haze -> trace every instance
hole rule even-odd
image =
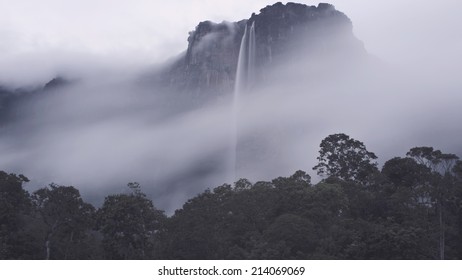
[[[0,128],[0,170],[24,174],[31,179],[28,188],[32,190],[52,182],[78,187],[86,198],[99,204],[106,194],[125,191],[127,182],[138,181],[153,200],[157,207],[171,212],[198,192],[227,182],[225,165],[214,164],[229,148],[230,129],[227,125],[232,119],[229,99],[219,100],[203,108],[174,115],[165,110],[157,89],[137,87],[138,78],[186,49],[188,33],[201,21],[209,19],[216,22],[242,20],[272,2],[264,1],[146,1],[65,1],[52,0],[36,1],[0,0],[0,84],[16,88],[40,86],[59,74],[80,82],[66,89],[22,105],[14,122]],[[327,59],[317,62],[301,60],[296,64],[281,65],[272,71],[272,81],[261,85],[241,101],[242,123],[239,130],[242,138],[266,135],[261,142],[262,154],[272,154],[269,158],[247,158],[237,174],[255,181],[290,175],[298,169],[304,170],[317,180],[313,170],[320,141],[328,134],[342,132],[364,142],[369,150],[376,153],[382,163],[394,156],[403,156],[410,147],[427,145],[462,156],[460,121],[462,117],[461,105],[462,26],[458,14],[462,5],[459,1],[351,1],[329,1],[353,21],[355,35],[363,42],[367,51],[376,57],[380,66],[369,71],[354,68],[332,74],[329,67],[333,62]],[[314,80],[302,79],[307,74],[320,75]],[[317,2],[300,1],[316,6]]]

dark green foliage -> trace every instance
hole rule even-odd
[[[350,180],[364,182],[377,171],[377,163],[373,160],[378,159],[374,153],[368,151],[363,143],[351,138],[347,135],[342,133],[330,135],[323,140],[320,145],[319,157],[317,158],[319,162],[313,169],[317,171],[318,175],[337,177],[346,180]]]
[[[457,155],[451,154],[447,154],[443,153],[439,150],[435,150],[431,147],[415,147],[410,150],[406,155],[411,158],[412,158],[418,163],[432,169],[435,172],[437,172],[443,175],[446,173],[450,172],[453,167],[458,159]]]
[[[196,259],[261,258],[266,255],[264,248],[268,243],[267,239],[270,235],[266,232],[279,216],[289,213],[301,214],[309,191],[309,177],[303,172],[299,171],[289,178],[280,177],[274,181],[278,183],[260,182],[253,184],[246,180],[240,180],[236,183],[234,188],[229,185],[223,185],[211,191],[207,191],[190,200],[170,219],[167,225],[164,243],[167,247],[164,251],[166,258],[179,259],[177,258]]]
[[[35,253],[33,249],[34,237],[29,234],[27,227],[28,220],[27,216],[31,210],[31,203],[29,194],[23,188],[23,183],[28,182],[28,179],[22,175],[8,174],[0,170],[0,259],[8,259],[35,258]]]
[[[410,158],[403,158],[395,157],[385,163],[382,169],[382,174],[386,176],[394,186],[401,186],[409,188],[414,188],[428,184],[431,178],[431,169],[424,165],[418,163],[414,160]]]
[[[297,171],[289,177],[278,177],[269,182],[263,181],[253,183],[246,179],[240,179],[232,186],[227,184],[202,192],[188,201],[170,217],[166,217],[141,190],[138,183],[128,183],[129,193],[107,196],[102,207],[96,211],[91,205],[84,202],[76,188],[53,185],[36,191],[31,197],[23,188],[26,177],[0,172],[0,257],[4,259],[96,259],[100,258],[111,259],[462,259],[462,163],[454,154],[445,154],[430,147],[417,147],[410,150],[405,158],[395,157],[385,163],[381,171],[377,170],[374,154],[367,151],[362,143],[343,134],[334,134],[322,141],[317,173],[328,176],[313,186],[310,176],[303,171]]]
[[[277,217],[274,221],[264,232],[262,238],[267,246],[259,252],[262,259],[290,259],[305,258],[314,252],[319,239],[318,232],[314,223],[309,220],[298,215],[290,214],[284,214]]]
[[[22,175],[8,174],[0,170],[0,224],[4,225],[15,226],[15,222],[21,212],[26,210],[30,204],[29,194],[23,189],[22,185],[24,182],[28,182],[28,179]]]
[[[106,197],[103,205],[98,214],[99,226],[100,231],[103,237],[102,243],[104,251],[104,257],[108,259],[148,259],[156,257],[157,244],[155,235],[161,228],[165,219],[163,212],[155,208],[152,203],[140,189],[138,183],[129,183],[128,185],[132,192],[128,194],[111,195]]]
[[[36,211],[41,219],[37,223],[37,227],[43,237],[43,258],[48,259],[86,259],[99,258],[98,254],[86,245],[94,243],[95,235],[92,231],[94,224],[94,216],[95,210],[93,206],[83,201],[78,190],[71,186],[59,186],[52,183],[49,187],[43,188],[34,192],[32,198]]]
[[[362,220],[356,220],[347,226],[352,228],[352,232],[351,239],[345,251],[345,258],[350,259],[432,259],[432,246],[434,243],[431,237],[426,230],[420,227],[415,227],[397,223],[391,220],[379,220],[375,222]]]
[[[458,160],[454,165],[454,166],[452,171],[454,175],[459,181],[462,180],[462,161]]]
[[[283,177],[279,177],[273,180],[272,183],[273,183],[275,187],[288,187],[286,186],[295,187],[309,187],[311,183],[311,177],[303,171],[299,170],[298,170],[291,176],[287,178]]]

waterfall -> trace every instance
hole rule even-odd
[[[247,25],[245,26],[244,33],[242,38],[239,52],[234,91],[234,103],[237,103],[240,94],[244,91],[248,90],[252,83],[254,79],[255,69],[255,22],[253,22],[249,31]]]
[[[248,90],[254,81],[255,67],[255,22],[253,22],[250,29],[248,44],[248,48],[247,67],[247,82],[246,86]]]
[[[255,23],[254,21],[248,30],[248,24],[246,24],[240,46],[236,74],[234,90],[232,114],[233,114],[233,124],[230,149],[230,154],[229,158],[230,162],[229,167],[229,180],[231,183],[240,178],[236,178],[237,163],[239,120],[240,99],[242,94],[249,90],[254,80],[255,70],[255,51],[256,47],[255,32]]]

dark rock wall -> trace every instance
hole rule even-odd
[[[365,53],[363,46],[353,35],[351,21],[347,16],[336,10],[334,6],[322,3],[317,6],[309,6],[301,4],[291,3],[283,4],[279,2],[261,9],[259,14],[252,14],[249,19],[233,23],[225,22],[218,24],[208,21],[201,22],[194,31],[190,32],[188,39],[188,48],[185,54],[173,63],[158,77],[161,84],[175,90],[195,97],[212,96],[220,96],[233,91],[240,45],[245,25],[249,25],[255,22],[256,38],[256,55],[257,77],[275,61],[282,59],[289,53],[304,56],[321,49],[328,51],[342,52],[348,55],[352,53],[361,54]]]
[[[225,22],[218,24],[207,21],[200,23],[194,31],[190,32],[188,40],[189,44],[185,55],[171,66],[164,80],[171,86],[187,91],[194,95],[203,92],[209,92],[214,91],[217,95],[232,90],[234,83],[234,79],[239,51],[239,47],[245,24],[245,20],[234,24]]]

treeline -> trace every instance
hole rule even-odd
[[[387,161],[379,171],[374,153],[368,151],[363,143],[343,134],[333,134],[321,141],[318,163],[313,169],[325,179],[312,185],[310,176],[301,170],[289,177],[279,177],[269,182],[252,182],[242,178],[232,186],[226,184],[204,192],[191,199],[170,217],[156,208],[137,183],[129,183],[129,193],[107,196],[99,209],[83,201],[77,188],[51,184],[30,194],[23,189],[23,183],[29,180],[24,176],[0,172],[0,259],[444,259],[462,259],[462,163],[456,155],[443,153],[430,147],[413,147],[405,157],[397,157]]]

